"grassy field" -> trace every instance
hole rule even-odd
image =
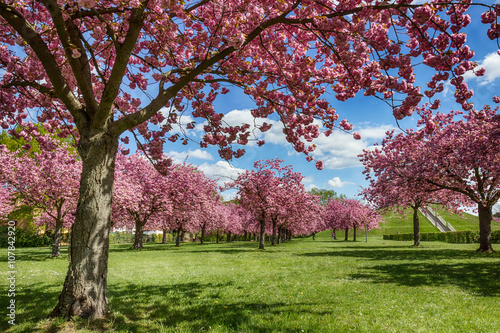
[[[55,305],[68,266],[65,249],[62,258],[52,259],[48,248],[29,248],[16,250],[17,279],[16,283],[17,325],[10,328],[5,315],[0,324],[0,331],[15,332],[207,332],[491,332],[500,332],[500,253],[484,254],[476,253],[477,244],[424,243],[421,248],[413,248],[410,242],[391,242],[372,237],[367,242],[330,241],[329,231],[312,238],[295,239],[291,242],[259,251],[255,242],[242,242],[200,245],[191,243],[176,248],[171,244],[147,244],[143,251],[131,251],[126,244],[112,246],[109,260],[108,291],[111,312],[108,320],[91,323],[81,319],[68,322],[44,319]],[[6,250],[2,248],[1,289],[7,290]],[[9,301],[4,291],[1,296],[2,306]]]

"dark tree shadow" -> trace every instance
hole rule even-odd
[[[492,297],[500,295],[500,267],[499,263],[465,263],[447,264],[421,263],[411,264],[396,264],[378,265],[367,268],[364,272],[352,275],[350,277],[367,279],[375,283],[393,283],[393,284],[413,287],[426,286],[432,286],[437,287],[454,285],[465,291],[472,293],[478,296],[487,296]]]
[[[362,278],[375,283],[392,283],[407,286],[441,286],[454,285],[469,292],[484,296],[500,296],[500,253],[485,254],[470,250],[430,248],[398,247],[368,247],[345,249],[336,249],[326,252],[314,252],[299,254],[299,256],[320,257],[354,258],[361,258],[377,264],[373,266],[367,265],[362,272],[350,276],[354,278]],[[473,263],[467,262],[472,259]]]

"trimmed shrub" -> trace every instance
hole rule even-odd
[[[15,228],[15,244],[16,248],[21,247],[43,247],[52,245],[52,239],[49,235],[45,234],[37,234],[37,231],[32,229],[26,228],[28,229]],[[4,248],[8,247],[8,225],[0,225],[0,247]]]
[[[452,243],[479,243],[479,235],[478,231],[456,231],[454,232],[425,233],[420,234],[421,241],[438,241]],[[411,241],[414,239],[412,232],[411,234],[395,234],[383,235],[383,240]],[[500,243],[500,230],[492,231],[492,243]]]

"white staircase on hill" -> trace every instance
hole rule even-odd
[[[435,226],[442,232],[452,231],[456,231],[453,227],[452,225],[447,222],[436,212],[429,206],[425,206],[425,207],[418,208],[420,212]]]

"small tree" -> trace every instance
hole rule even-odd
[[[143,249],[142,243],[144,228],[147,224],[154,226],[158,225],[162,219],[171,209],[171,204],[169,199],[166,194],[168,190],[168,186],[166,178],[160,174],[144,156],[140,154],[136,154],[129,156],[119,156],[116,169],[113,208],[113,222],[115,226],[123,225],[130,228],[135,227],[135,232],[134,243],[131,248],[138,249]]]
[[[40,209],[42,213],[34,219],[38,225],[44,225],[53,230],[53,237],[52,256],[56,257],[60,255],[60,250],[63,227],[69,228],[74,221],[74,216],[78,194],[78,186],[81,169],[81,163],[68,150],[66,144],[61,147],[51,141],[45,143],[50,146],[51,150],[47,147],[39,153],[34,153],[33,156],[25,155],[18,156],[16,152],[10,152],[4,145],[0,152],[0,181],[7,183],[21,200],[23,204]]]
[[[360,157],[365,167],[364,173],[370,182],[369,187],[364,189],[361,194],[363,198],[382,210],[397,210],[402,214],[404,209],[408,207],[412,208],[413,222],[414,246],[420,246],[420,225],[418,213],[419,208],[431,204],[439,204],[456,211],[462,205],[470,204],[464,196],[441,188],[428,183],[416,180],[414,164],[420,162],[413,159],[413,155],[404,150],[399,149],[400,142],[404,140],[403,134],[398,140],[392,140],[394,134],[390,132],[381,147],[371,151],[365,150]]]

